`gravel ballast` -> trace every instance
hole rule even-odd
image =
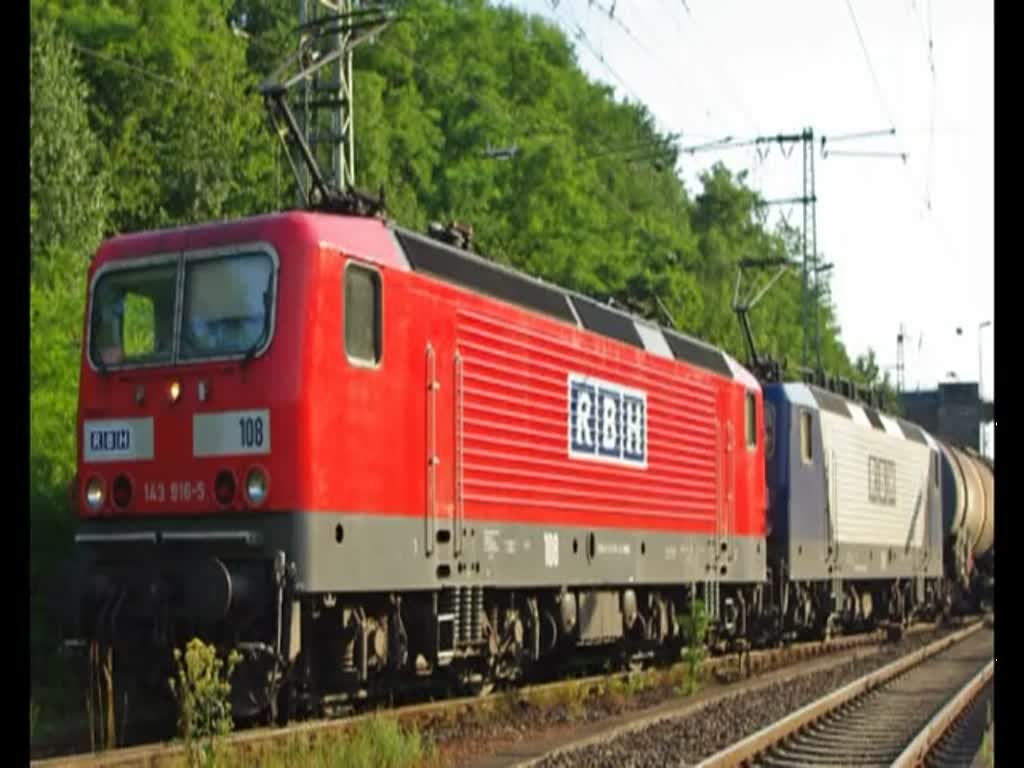
[[[710,703],[695,713],[656,722],[651,725],[613,738],[607,741],[552,755],[535,764],[540,768],[584,768],[613,765],[634,768],[691,765],[768,726],[796,710],[937,639],[933,632],[905,640],[874,655],[846,662],[792,679],[773,683],[755,692],[740,692]]]

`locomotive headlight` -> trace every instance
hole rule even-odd
[[[170,384],[168,392],[171,403],[175,403],[179,399],[181,392],[181,385],[179,381],[175,380]]]
[[[92,477],[88,482],[85,495],[86,501],[89,507],[95,511],[101,507],[104,501],[104,489],[102,481],[97,477]]]
[[[250,502],[257,505],[263,502],[267,493],[267,481],[265,473],[259,467],[255,467],[249,470],[246,481],[246,494]]]

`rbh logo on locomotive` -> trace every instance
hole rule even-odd
[[[588,459],[611,462],[637,468],[647,468],[647,422],[646,415],[647,397],[645,392],[570,372],[568,377],[569,410],[568,417],[568,448],[570,458]]]

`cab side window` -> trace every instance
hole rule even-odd
[[[811,412],[805,409],[800,409],[800,441],[802,462],[809,464],[813,459],[812,449]]]
[[[757,444],[757,440],[756,401],[755,394],[747,391],[745,401],[745,428],[746,444],[748,448],[754,448]]]
[[[344,334],[346,354],[350,362],[357,365],[374,367],[380,362],[382,353],[381,332],[381,285],[380,274],[375,270],[349,261],[344,270]]]

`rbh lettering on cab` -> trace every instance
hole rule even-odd
[[[571,416],[569,427],[570,455],[577,458],[589,457],[619,461],[628,466],[646,467],[646,396],[644,392],[630,389],[570,372],[568,376],[569,398]]]
[[[68,639],[110,644],[117,657],[118,683],[174,716],[165,681],[173,671],[171,650],[195,634],[245,654],[232,682],[233,712],[240,718],[316,715],[426,679],[472,691],[587,656],[640,661],[671,657],[690,642],[683,617],[702,604],[710,617],[709,645],[718,650],[740,641],[760,646],[833,631],[851,632],[950,610],[956,594],[970,595],[992,552],[992,467],[979,458],[940,443],[910,423],[811,383],[761,381],[720,349],[373,216],[290,212],[114,238],[102,245],[90,269],[80,384],[76,562],[63,587]]]
[[[131,431],[128,427],[119,429],[93,430],[89,432],[89,441],[91,450],[97,454],[106,453],[123,453],[131,450]]]

